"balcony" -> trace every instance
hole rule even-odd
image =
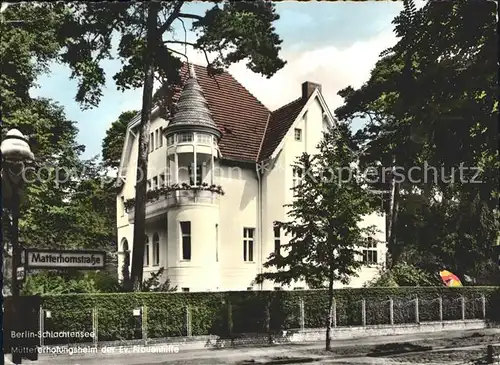
[[[151,218],[166,213],[169,208],[192,204],[203,204],[214,205],[219,203],[220,196],[224,194],[220,187],[213,186],[203,186],[199,187],[183,185],[185,186],[174,186],[166,188],[162,188],[152,191],[148,191],[148,200],[146,204],[146,218]],[[129,222],[133,222],[134,220],[135,208],[134,199],[127,201],[127,210]]]

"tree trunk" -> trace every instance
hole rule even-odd
[[[330,351],[331,349],[331,340],[332,320],[333,322],[332,314],[332,310],[334,294],[333,287],[333,275],[331,275],[329,279],[328,292],[328,313],[326,327],[326,338],[325,347],[326,351]]]
[[[150,136],[150,121],[151,117],[154,75],[154,51],[156,47],[157,37],[157,26],[158,4],[152,1],[148,7],[146,52],[144,68],[144,80],[141,117],[139,139],[137,168],[137,179],[135,201],[133,245],[131,275],[130,281],[127,286],[127,290],[142,291],[143,275],[143,266],[145,243],[145,221],[146,215],[145,208],[146,204],[147,182],[148,148]]]
[[[387,242],[388,250],[391,256],[389,267],[391,267],[398,262],[400,255],[400,249],[397,245],[396,236],[396,230],[397,220],[399,208],[399,191],[400,183],[396,182],[395,174],[396,164],[396,158],[394,155],[393,160],[392,172],[391,185],[391,197],[389,217],[388,233],[388,237]]]

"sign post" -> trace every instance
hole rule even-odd
[[[61,269],[71,268],[81,270],[99,270],[105,268],[105,262],[106,254],[104,251],[82,250],[61,250],[41,249],[27,248],[25,252],[25,265],[26,269],[52,269],[63,268]]]

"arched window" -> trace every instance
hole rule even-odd
[[[154,233],[153,238],[153,266],[159,266],[160,261],[160,257],[159,253],[160,247],[159,237],[158,233]]]
[[[121,241],[121,249],[123,253],[129,252],[129,247],[128,242],[126,238],[123,238]]]
[[[148,266],[150,265],[149,254],[149,238],[146,234],[145,242],[144,253],[144,262],[143,266]]]
[[[128,280],[129,278],[130,264],[130,252],[128,242],[126,238],[123,238],[121,242],[121,249],[123,256],[123,263],[122,272],[124,280]]]

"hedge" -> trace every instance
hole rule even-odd
[[[183,293],[130,293],[51,295],[42,297],[43,308],[51,312],[51,318],[45,320],[45,330],[56,331],[92,331],[92,311],[95,307],[98,314],[98,331],[99,341],[140,338],[140,327],[132,311],[143,306],[147,308],[147,338],[161,338],[187,335],[187,320],[186,311],[190,311],[191,334],[195,336],[213,334],[221,336],[233,336],[239,333],[266,333],[300,327],[300,301],[304,305],[304,328],[323,328],[328,311],[328,296],[325,290],[299,291],[262,291]],[[489,319],[498,319],[500,310],[500,287],[467,287],[457,288],[435,287],[400,287],[389,288],[336,289],[334,294],[336,303],[336,326],[362,325],[361,302],[365,300],[366,325],[390,323],[389,301],[392,297],[394,312],[394,323],[415,323],[415,299],[418,295],[420,322],[439,320],[439,298],[443,298],[443,320],[461,319],[461,296],[465,298],[466,319],[482,318],[482,295],[486,298]]]

